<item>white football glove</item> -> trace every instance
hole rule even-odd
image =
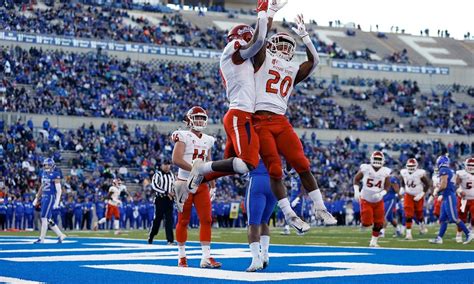
[[[56,201],[53,205],[53,209],[58,209],[59,207],[59,200],[57,203]]]
[[[387,193],[387,191],[385,190],[382,191],[373,195],[375,199],[380,199],[384,197]]]
[[[271,0],[268,7],[267,14],[269,18],[273,18],[276,12],[282,9],[288,2],[288,0]]]
[[[34,197],[36,198],[34,199],[32,204],[34,204],[32,205],[36,207],[38,204],[38,197]]]
[[[216,196],[216,189],[215,187],[211,187],[210,190],[210,198],[211,202],[215,200]]]
[[[441,202],[443,198],[442,194],[441,196],[440,194],[437,198],[438,202]]]
[[[291,203],[291,207],[296,207],[300,200],[300,197],[296,197]]]
[[[418,194],[414,197],[414,201],[418,201],[424,197],[425,193],[423,192],[422,192]]]
[[[304,15],[300,14],[296,16],[295,22],[298,28],[292,27],[292,30],[302,38],[303,38],[309,35],[307,31],[304,23],[303,16]]]
[[[358,200],[360,199],[360,186],[358,185],[353,185],[354,191],[354,198]]]

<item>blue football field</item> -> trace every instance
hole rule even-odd
[[[198,269],[201,254],[201,250],[198,243],[192,241],[187,248],[190,268],[177,268],[177,248],[161,242],[149,245],[142,240],[98,238],[68,238],[63,244],[56,244],[55,239],[50,239],[44,244],[31,244],[36,238],[0,236],[0,282],[19,283],[183,283],[365,283],[474,283],[474,251],[410,249],[398,249],[306,246],[271,245],[270,266],[266,269],[256,273],[243,272],[250,262],[250,253],[247,245],[230,243],[213,243],[212,252],[216,259],[224,263],[221,270]]]

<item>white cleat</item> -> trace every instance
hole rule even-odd
[[[369,245],[369,247],[380,247],[377,242],[375,242],[371,241]]]
[[[474,233],[470,233],[467,238],[465,242],[462,243],[465,245],[471,243],[474,239]]]
[[[286,229],[284,230],[279,234],[282,235],[290,235],[290,230],[288,229],[287,231]]]
[[[64,234],[62,234],[62,235],[58,237],[58,239],[57,243],[63,243],[64,240],[67,236]]]
[[[192,193],[196,192],[198,187],[201,183],[204,177],[199,172],[199,167],[205,162],[201,159],[197,159],[193,161],[193,163],[192,168],[189,174],[189,176],[187,180],[187,190]]]
[[[200,266],[202,268],[206,268],[217,269],[221,268],[222,264],[214,259],[215,258],[210,257],[210,258],[201,259]]]
[[[255,272],[263,269],[263,263],[261,259],[259,258],[256,260],[252,260],[252,262],[250,266],[246,269],[246,272]]]
[[[37,239],[37,240],[32,243],[35,244],[43,244],[44,242],[45,241],[41,239]]]
[[[302,220],[297,216],[294,216],[287,219],[287,223],[294,228],[299,232],[303,233],[309,231],[310,227],[311,226]]]
[[[434,244],[443,244],[443,242],[442,238],[438,237],[434,239],[430,239],[429,242],[429,243]]]
[[[326,210],[328,209],[316,209],[315,211],[315,215],[316,219],[320,219],[323,220],[325,225],[335,225],[337,224],[337,220]]]
[[[463,243],[462,236],[462,234],[457,233],[455,239],[456,243]]]
[[[405,240],[413,240],[413,238],[411,234],[407,234],[405,238]]]

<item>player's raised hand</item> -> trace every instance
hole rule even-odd
[[[288,0],[270,0],[269,6],[268,9],[269,17],[273,17],[274,14],[278,11],[282,9],[288,2]]]
[[[258,0],[257,3],[257,10],[256,8],[257,13],[263,11],[267,11],[268,7],[268,0]]]
[[[298,14],[295,20],[297,27],[292,27],[292,30],[302,38],[309,35],[308,34],[308,33],[305,26],[303,16],[302,14]]]

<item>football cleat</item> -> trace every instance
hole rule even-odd
[[[294,216],[287,219],[287,223],[298,231],[303,233],[309,231],[310,227],[309,224],[308,224],[302,220],[297,216]]]
[[[58,239],[57,243],[61,244],[61,242],[62,244],[64,240],[67,236],[64,234],[62,234],[62,235],[58,237]]]
[[[376,241],[370,241],[369,246],[370,247],[380,247]]]
[[[428,228],[427,228],[424,226],[420,228],[420,234],[423,235],[428,233]]]
[[[429,243],[434,244],[443,244],[443,242],[442,238],[440,238],[439,236],[434,239],[430,239],[429,242]]]
[[[323,220],[325,225],[335,225],[337,224],[337,220],[326,210],[328,209],[316,209],[315,212],[315,216],[318,220],[319,219]]]
[[[193,161],[193,163],[192,168],[189,174],[189,176],[187,180],[187,188],[189,192],[194,193],[196,192],[198,187],[201,183],[204,177],[199,172],[199,167],[205,162],[201,159],[197,159]]]
[[[153,238],[151,237],[149,237],[147,241],[148,244],[153,244]]]
[[[171,246],[175,246],[178,244],[175,242],[168,242],[167,245]]]
[[[114,235],[119,235],[122,233],[120,232],[122,231],[118,230],[114,232]]]
[[[178,263],[178,267],[188,267],[187,260],[187,258],[185,257],[181,257],[180,259],[179,257]]]
[[[252,262],[250,266],[246,269],[246,272],[255,272],[263,269],[264,268],[262,260],[259,258],[255,259],[257,260],[252,260]]]
[[[407,233],[405,239],[406,240],[413,240],[412,234],[411,233]]]
[[[290,235],[290,230],[288,226],[285,226],[284,230],[279,234],[281,235]]]
[[[98,222],[95,222],[93,226],[93,230],[96,231],[98,230]]]
[[[211,257],[210,258],[202,259],[201,258],[200,267],[203,268],[221,268],[222,264],[219,262],[218,262]]]
[[[463,244],[467,244],[471,243],[474,239],[474,234],[472,233],[470,233],[467,238],[465,242],[463,242]]]
[[[305,232],[301,232],[297,231],[296,234],[298,236],[304,236],[305,234]]]
[[[44,242],[45,241],[41,239],[37,239],[37,240],[32,243],[35,244],[43,244]]]

